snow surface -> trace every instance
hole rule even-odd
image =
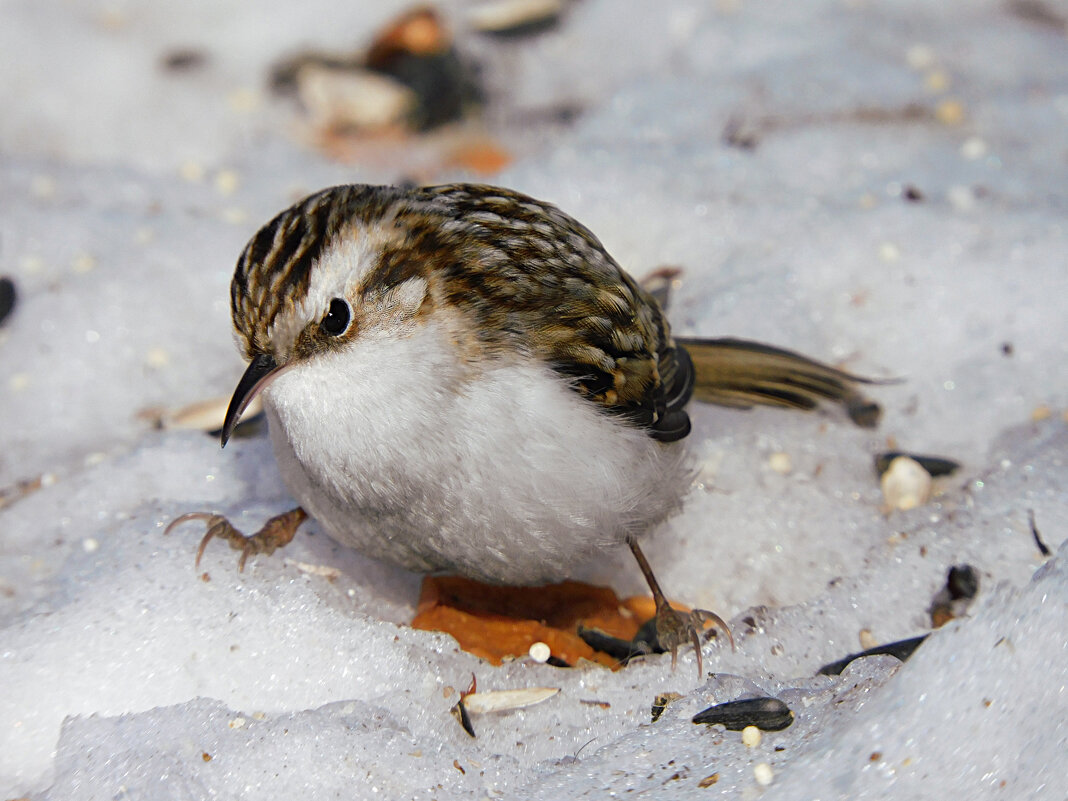
[[[672,597],[730,616],[739,649],[706,648],[707,680],[696,680],[693,657],[647,659],[622,671],[562,670],[521,660],[496,669],[459,650],[450,638],[409,629],[420,578],[337,547],[310,523],[290,547],[237,573],[235,553],[214,543],[194,572],[195,530],[161,536],[168,521],[190,509],[218,509],[247,530],[291,505],[262,436],[234,441],[225,451],[201,432],[154,430],[138,412],[229,395],[243,367],[230,339],[227,289],[235,256],[257,226],[300,194],[340,181],[422,180],[477,178],[454,170],[429,173],[425,154],[340,165],[304,145],[293,107],[265,91],[268,66],[301,47],[357,48],[403,6],[399,2],[260,4],[239,0],[156,3],[11,0],[0,11],[0,199],[0,273],[15,278],[21,299],[0,334],[0,796],[59,799],[256,797],[463,798],[681,797],[802,798],[1065,798],[1068,703],[1068,448],[1068,226],[1068,43],[1063,25],[1022,2],[676,2],[586,0],[571,7],[559,29],[529,41],[489,42],[463,27],[463,3],[443,3],[463,46],[480,58],[492,92],[486,127],[520,158],[494,180],[557,203],[591,227],[635,275],[669,263],[685,269],[670,312],[679,333],[754,337],[904,383],[874,388],[886,414],[877,432],[857,430],[840,416],[697,408],[691,445],[703,468],[684,511],[648,541],[647,554]],[[952,564],[977,568],[981,594],[967,615],[935,633],[907,664],[882,656],[852,664],[841,677],[814,677],[820,665],[859,649],[862,630],[881,643],[929,630],[928,606]],[[871,456],[891,444],[964,462],[929,505],[884,515]],[[748,750],[736,733],[691,724],[692,715],[713,703],[765,692],[789,702],[797,721]],[[475,717],[472,741],[448,713],[474,673],[480,689],[561,686],[560,694],[531,709]],[[641,577],[623,552],[579,572],[624,594],[642,591]],[[203,50],[207,64],[184,74],[162,71],[159,60],[175,47]],[[650,724],[652,697],[668,690],[685,695]],[[726,143],[728,126],[757,136],[752,150]],[[547,122],[553,108],[582,108],[574,125]],[[1044,561],[1029,530],[1029,510],[1054,556]],[[794,466],[785,476],[768,466],[783,451]],[[768,762],[775,776],[761,787],[753,767]],[[305,570],[307,564],[337,568],[336,580]],[[40,490],[20,494],[18,483],[44,476]]]

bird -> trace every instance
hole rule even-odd
[[[207,525],[195,561],[213,538],[224,538],[246,558],[286,545],[309,515],[339,544],[414,571],[453,573],[492,584],[537,585],[567,578],[580,566],[624,545],[631,550],[654,598],[656,638],[675,664],[679,646],[693,642],[700,677],[703,629],[710,623],[731,635],[726,623],[711,610],[677,611],[668,603],[639,541],[679,510],[695,475],[693,460],[684,443],[692,428],[687,406],[692,399],[745,409],[757,404],[810,410],[824,400],[842,404],[856,424],[874,426],[881,410],[857,388],[870,381],[782,348],[734,338],[674,338],[658,300],[620,267],[589,228],[551,204],[500,186],[458,183],[426,187],[343,184],[312,194],[278,214],[252,237],[237,261],[229,295],[236,341],[248,364],[233,394],[220,435],[224,448],[245,407],[261,394],[272,446],[282,478],[299,505],[247,536],[216,512],[192,512],[176,518],[166,531],[193,519]]]

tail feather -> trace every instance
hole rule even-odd
[[[881,413],[880,407],[861,393],[856,385],[884,383],[856,376],[787,350],[754,342],[730,338],[706,339],[675,338],[676,344],[684,348],[692,359],[696,376],[693,397],[699,401],[737,408],[750,408],[756,404],[807,410],[815,408],[822,400],[843,404],[850,418],[858,425],[871,428],[877,424]]]

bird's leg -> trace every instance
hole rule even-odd
[[[702,641],[701,633],[707,621],[724,630],[734,648],[733,637],[726,623],[716,614],[706,610],[697,609],[687,613],[678,612],[670,606],[655,577],[647,559],[635,539],[629,539],[628,544],[651,590],[655,605],[656,633],[660,648],[671,651],[672,659],[672,670],[676,668],[678,647],[688,641],[692,642],[695,648],[698,674],[699,678],[703,676],[703,666],[701,645]]]
[[[206,522],[207,530],[197,549],[195,563],[197,567],[208,544],[214,537],[228,540],[232,548],[242,552],[239,561],[239,572],[243,572],[246,560],[250,555],[262,553],[270,554],[277,548],[284,546],[292,540],[298,528],[308,515],[300,506],[268,520],[260,530],[251,536],[246,535],[237,529],[223,516],[205,512],[198,512],[183,514],[168,525],[164,533],[166,535],[178,526],[186,522],[197,520]]]

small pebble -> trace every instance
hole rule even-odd
[[[1040,422],[1049,419],[1052,415],[1052,411],[1049,405],[1042,404],[1036,407],[1032,410],[1031,417],[1032,422]]]
[[[95,539],[90,537],[82,540],[82,544],[83,550],[87,553],[95,553],[99,548],[99,542]]]
[[[21,271],[27,274],[34,274],[39,273],[45,268],[45,262],[40,256],[34,255],[27,255],[20,260],[19,265]]]
[[[227,103],[231,110],[241,113],[248,113],[254,111],[259,108],[262,103],[262,97],[258,91],[248,88],[239,88],[230,92],[227,96]]]
[[[870,629],[865,628],[860,630],[858,638],[862,650],[867,650],[875,647],[878,645],[878,641],[874,636]]]
[[[85,274],[90,272],[96,267],[96,259],[89,254],[83,253],[75,257],[71,265],[74,272],[81,274]]]
[[[789,454],[782,452],[772,453],[768,460],[768,465],[771,470],[782,475],[788,475],[792,470],[792,461]]]
[[[936,118],[944,125],[958,125],[964,121],[965,115],[965,107],[959,100],[951,99],[946,99],[939,103],[935,111]]]
[[[905,61],[910,68],[918,71],[928,69],[933,66],[935,59],[935,54],[933,49],[928,45],[920,43],[911,46],[906,52]]]
[[[529,649],[529,656],[535,661],[539,663],[545,663],[549,658],[551,654],[550,648],[546,643],[538,641],[532,644]]]
[[[239,183],[239,177],[236,171],[228,169],[224,169],[217,173],[214,180],[216,191],[225,196],[232,195],[238,187]]]
[[[986,142],[979,137],[973,136],[965,140],[962,144],[960,151],[962,156],[968,160],[977,160],[985,156],[988,150]]]
[[[954,185],[949,188],[947,192],[947,197],[952,207],[958,211],[969,211],[975,208],[976,204],[976,199],[975,194],[971,187],[960,185]]]
[[[756,764],[753,769],[754,777],[760,786],[767,786],[771,784],[773,780],[774,774],[770,764],[764,762]]]
[[[748,725],[742,731],[741,740],[744,745],[749,748],[754,748],[760,745],[762,737],[760,729],[753,725]]]
[[[941,93],[946,91],[950,85],[950,76],[943,70],[935,68],[925,74],[924,79],[924,85],[927,91],[934,93]]]
[[[901,253],[897,245],[891,242],[884,242],[879,247],[878,253],[881,260],[888,263],[896,262],[900,259]]]
[[[881,487],[885,502],[890,509],[909,510],[919,507],[929,499],[932,488],[932,477],[917,461],[907,456],[899,456],[893,460],[881,480]]]
[[[31,185],[31,193],[35,198],[44,200],[53,198],[56,193],[57,186],[54,178],[46,175],[37,175],[32,178]]]
[[[246,210],[236,207],[227,207],[221,211],[220,216],[223,221],[232,225],[242,225],[247,222],[248,216]]]
[[[205,172],[203,165],[193,160],[186,160],[181,166],[179,170],[179,174],[182,179],[190,183],[199,183],[203,181]]]
[[[156,347],[150,349],[146,355],[145,361],[148,366],[154,368],[161,368],[167,366],[170,362],[170,355],[168,351],[160,347]]]

